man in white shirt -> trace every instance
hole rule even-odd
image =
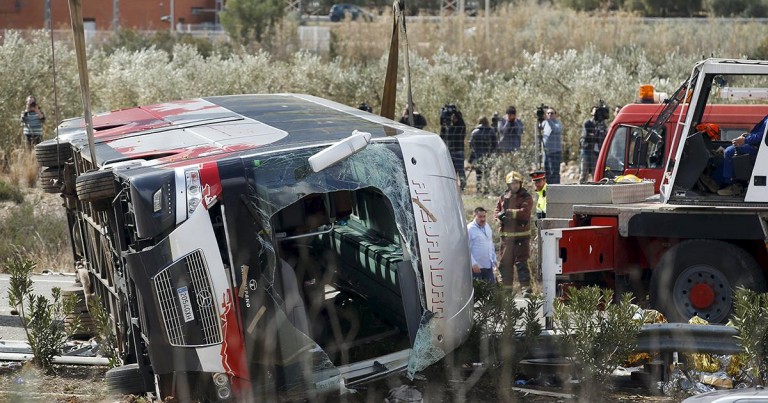
[[[497,259],[492,234],[492,229],[486,222],[486,210],[482,207],[478,207],[474,209],[474,218],[467,226],[470,250],[473,278],[487,281],[492,284],[496,283],[493,271],[497,264]]]

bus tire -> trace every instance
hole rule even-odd
[[[90,171],[83,174],[76,178],[76,192],[80,200],[84,202],[91,202],[94,206],[103,204],[103,202],[111,203],[111,200],[116,196],[114,177],[112,170],[105,170],[103,171]]]
[[[40,172],[39,179],[39,185],[42,190],[46,193],[61,193],[62,183],[62,179],[60,169],[59,167],[49,167],[44,169]]]
[[[105,375],[106,384],[110,390],[123,394],[141,394],[152,390],[145,385],[145,380],[141,370],[139,364],[135,363],[113,368],[107,371]]]
[[[64,165],[64,163],[72,157],[72,152],[71,145],[66,142],[61,142],[54,139],[49,139],[35,145],[35,154],[38,164],[43,167],[56,167]]]

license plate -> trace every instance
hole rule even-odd
[[[187,286],[181,287],[177,289],[178,296],[181,304],[183,316],[186,323],[194,320],[194,316],[189,294]]]

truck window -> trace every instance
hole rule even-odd
[[[605,176],[613,177],[624,174],[624,162],[626,158],[626,147],[627,143],[628,127],[624,126],[619,126],[614,135],[609,146],[608,155],[606,161],[606,174],[611,174]]]
[[[627,168],[637,169],[638,168],[661,168],[663,163],[664,151],[664,143],[666,130],[662,128],[660,135],[662,141],[654,142],[644,141],[645,134],[642,128],[636,127],[623,127],[620,129],[629,129],[630,133],[630,138]]]

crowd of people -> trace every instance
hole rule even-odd
[[[468,131],[462,111],[454,104],[446,104],[440,111],[440,128],[439,133],[448,148],[462,191],[467,187],[466,171],[474,171],[478,194],[487,194],[489,190],[483,186],[483,175],[488,171],[484,160],[494,154],[515,152],[521,149],[525,135],[525,125],[518,116],[516,106],[509,105],[501,118],[495,112],[491,119],[484,115],[479,116],[476,121],[476,126],[471,129],[468,145],[469,155],[465,155],[466,136]],[[535,147],[538,154],[534,163],[543,169],[547,183],[560,184],[560,168],[562,161],[564,127],[555,108],[542,105],[537,112]],[[606,135],[607,108],[601,101],[600,105],[592,107],[589,117],[584,122],[579,143],[580,171],[579,183],[589,182],[593,176],[599,152]],[[412,114],[406,107],[399,122],[422,129],[428,124],[426,118],[416,110]]]

